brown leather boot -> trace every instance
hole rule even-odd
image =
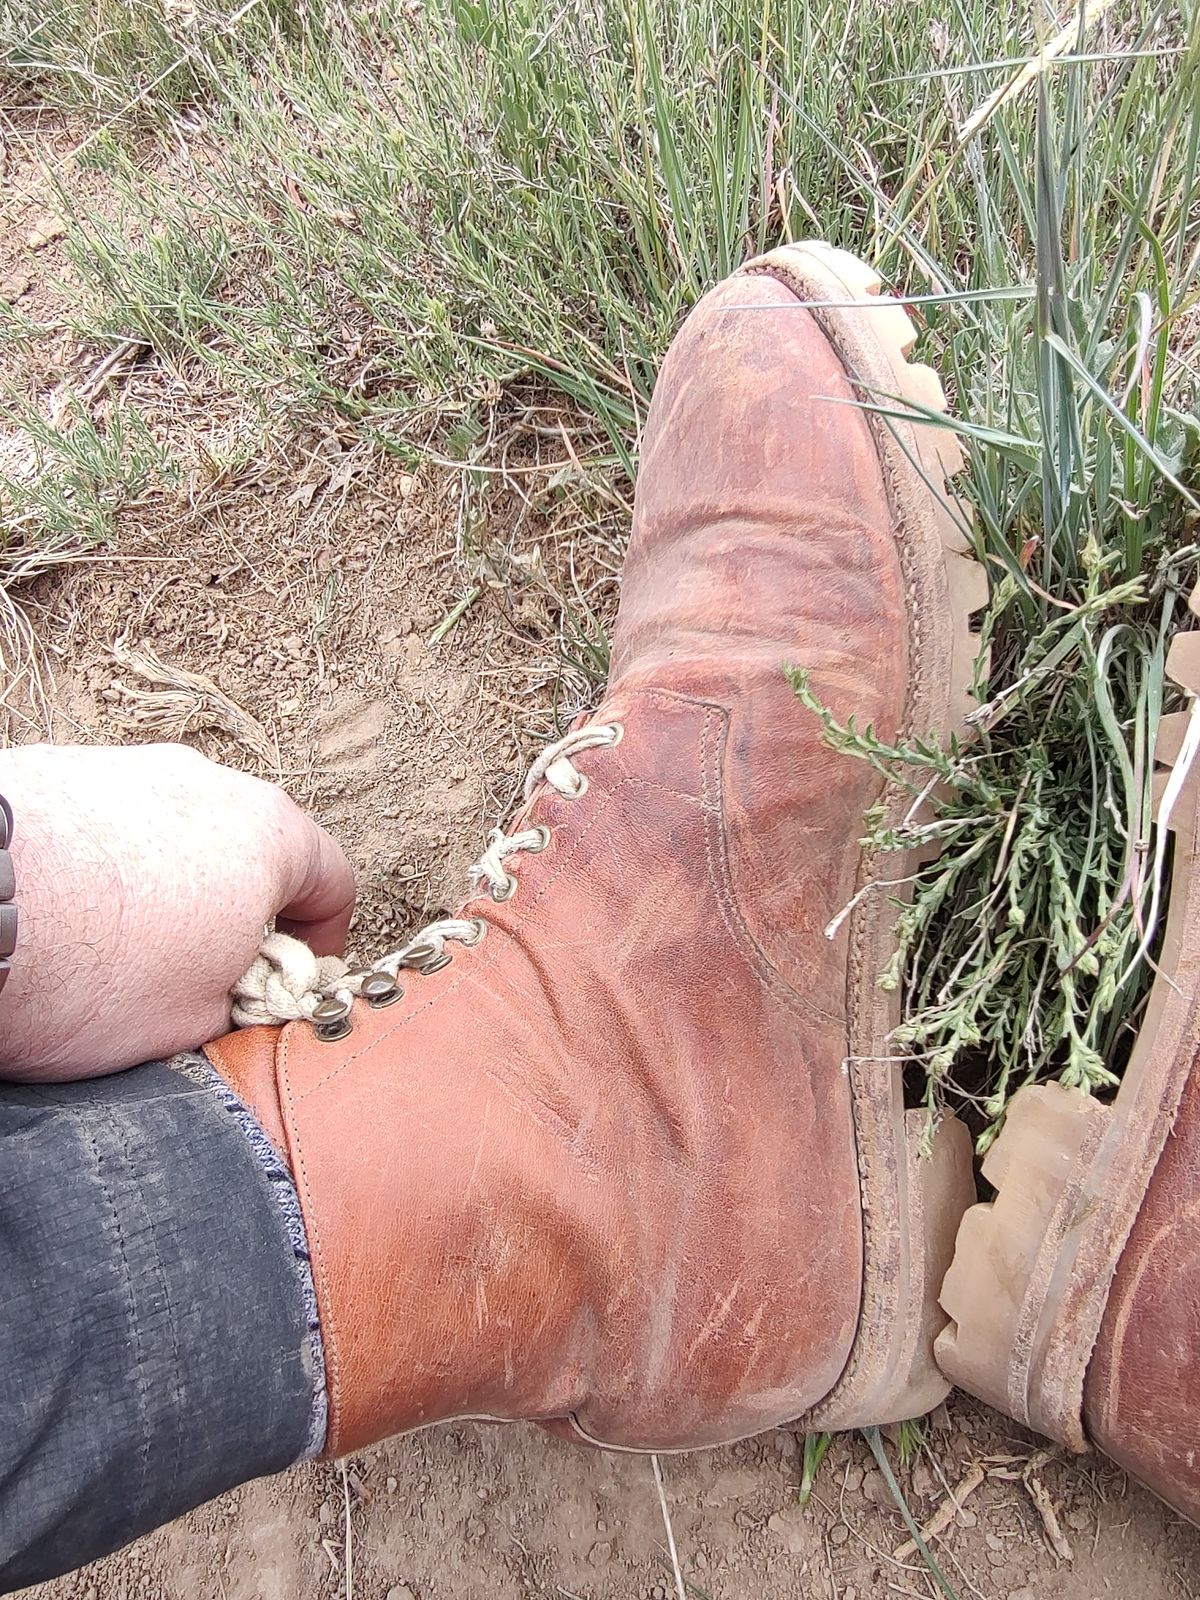
[[[944,1122],[928,1159],[916,1154],[924,1116],[905,1114],[899,1067],[887,1058],[893,1002],[874,982],[889,954],[894,910],[869,881],[906,877],[904,858],[865,859],[857,843],[868,806],[908,807],[864,762],[833,755],[785,682],[784,663],[807,666],[824,701],[889,736],[952,727],[965,708],[974,645],[966,614],[984,598],[944,476],[958,461],[946,429],[889,424],[852,403],[865,390],[943,406],[935,374],[904,362],[914,338],[905,314],[852,257],[812,245],[777,251],[716,288],[692,314],[665,362],[648,421],[608,693],[601,708],[534,765],[523,810],[478,866],[480,894],[403,955],[401,992],[380,975],[342,1038],[324,1038],[307,1022],[235,1035],[209,1046],[209,1057],[252,1107],[293,1167],[311,1243],[331,1395],[330,1453],[451,1417],[553,1420],[592,1444],[669,1449],[716,1444],[799,1418],[827,1428],[910,1417],[939,1400],[947,1388],[932,1360],[937,1291],[972,1183],[965,1130]]]
[[[1111,1105],[1055,1084],[1025,1088],[1014,1097],[1004,1130],[984,1161],[983,1173],[998,1191],[994,1201],[967,1212],[941,1298],[953,1322],[936,1343],[939,1361],[948,1379],[1075,1451],[1096,1445],[1186,1517],[1200,1523],[1200,824],[1195,777],[1188,779],[1163,821],[1175,832],[1171,900],[1158,971],[1131,1060]],[[1200,693],[1200,632],[1177,637],[1167,662],[1170,675],[1194,694]],[[1164,718],[1157,752],[1163,793],[1183,741],[1189,714]],[[1191,605],[1200,614],[1200,586]]]

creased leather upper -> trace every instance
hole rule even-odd
[[[782,968],[835,1011],[844,1005],[844,962],[824,947],[823,928],[854,893],[862,815],[880,785],[859,763],[831,755],[816,717],[800,711],[780,669],[786,664],[810,669],[815,690],[842,722],[853,715],[888,739],[903,720],[908,684],[908,636],[896,531],[871,431],[837,355],[788,288],[768,276],[743,275],[723,282],[683,326],[664,365],[644,439],[635,515],[612,657],[612,683],[706,684],[714,670],[753,673],[756,691],[738,698],[726,795],[734,874],[756,936]]]
[[[904,714],[908,652],[901,574],[881,467],[862,411],[834,353],[788,289],[767,276],[742,276],[712,292],[688,321],[663,368],[647,429],[607,699],[596,717],[623,724],[623,741],[573,758],[589,787],[574,801],[542,786],[527,814],[552,829],[547,850],[509,858],[516,896],[468,906],[490,924],[486,938],[380,1012],[356,1003],[351,1036],[328,1045],[303,1023],[212,1054],[256,1104],[273,1074],[277,1104],[263,1114],[286,1142],[310,1236],[331,1390],[331,1453],[454,1415],[573,1420],[578,1431],[601,1442],[661,1449],[715,1443],[798,1417],[831,1390],[856,1338],[863,1238],[846,1049],[846,931],[822,932],[857,888],[857,836],[880,781],[864,763],[832,755],[782,677],[785,661],[812,668],[815,689],[839,712],[893,733]]]

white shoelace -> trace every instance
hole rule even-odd
[[[325,1021],[338,1009],[343,1015],[368,981],[383,975],[394,982],[403,968],[430,973],[450,960],[447,941],[473,946],[484,937],[488,924],[481,918],[444,918],[429,924],[399,949],[383,957],[370,969],[354,969],[339,957],[316,957],[305,943],[280,932],[266,933],[254,963],[233,990],[232,1021],[237,1027],[282,1023],[303,1019]],[[589,748],[615,746],[623,734],[619,723],[600,723],[573,730],[543,752],[530,768],[523,787],[526,803],[543,780],[563,798],[574,799],[586,792],[587,778],[573,765],[572,757]],[[541,824],[510,834],[493,828],[485,851],[469,872],[473,892],[486,888],[497,902],[509,898],[517,886],[505,864],[516,853],[541,851],[549,841],[549,830]]]

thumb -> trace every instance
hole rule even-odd
[[[290,843],[290,873],[284,878],[284,904],[277,908],[276,921],[281,930],[304,940],[317,955],[343,955],[356,894],[352,868],[340,846],[332,836],[296,807],[293,814],[295,837]]]

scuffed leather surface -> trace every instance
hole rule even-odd
[[[350,1038],[325,1045],[302,1023],[246,1046],[261,1065],[234,1064],[254,1103],[273,1060],[282,1122],[312,1245],[332,1399],[330,1453],[455,1415],[575,1420],[596,1441],[664,1449],[713,1443],[798,1417],[833,1387],[853,1347],[861,1294],[862,1222],[846,1052],[846,928],[830,941],[821,931],[856,890],[857,834],[880,781],[863,763],[832,755],[784,682],[784,661],[811,667],[818,694],[888,736],[902,717],[908,672],[902,581],[878,459],[862,412],[828,401],[853,397],[848,380],[809,316],[775,280],[755,275],[723,284],[692,316],[665,363],[649,421],[614,649],[612,689],[597,718],[625,725],[622,743],[575,759],[590,787],[573,802],[542,788],[528,814],[553,830],[545,852],[512,858],[516,897],[469,905],[492,924],[486,939],[379,1013],[357,1004]]]
[[[863,810],[879,789],[874,780],[827,750],[816,717],[801,713],[779,669],[784,663],[810,669],[815,690],[843,722],[852,714],[889,740],[902,722],[909,683],[908,636],[896,534],[871,431],[836,354],[788,288],[766,275],[733,276],[711,292],[681,330],[664,364],[644,439],[632,537],[626,561],[612,660],[612,684],[647,682],[689,690],[725,662],[732,677],[752,668],[756,690],[736,697],[726,797],[732,871],[754,936],[783,971],[832,1011],[844,1005],[844,961],[820,959],[824,927],[854,893]]]
[[[1156,1167],[1131,1234],[1120,1259],[1085,1388],[1085,1419],[1091,1441],[1186,1517],[1200,1524],[1200,1061],[1193,1068],[1174,1127]]]

